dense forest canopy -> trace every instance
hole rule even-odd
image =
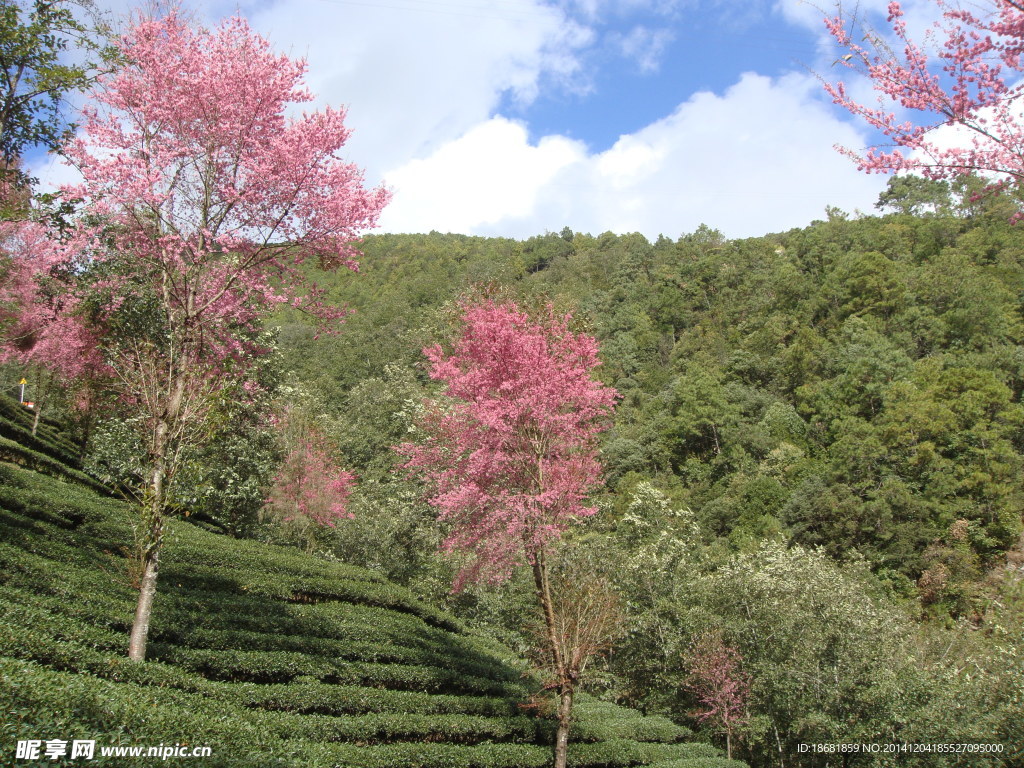
[[[339,335],[319,335],[296,314],[275,317],[285,384],[308,400],[360,481],[350,521],[336,531],[332,551],[450,604],[469,620],[526,650],[521,615],[530,608],[528,579],[497,590],[445,596],[457,564],[431,555],[443,535],[415,485],[398,472],[394,446],[408,439],[423,399],[437,393],[421,349],[456,334],[459,297],[499,293],[538,307],[550,301],[601,342],[600,379],[621,393],[613,426],[601,438],[606,482],[598,516],[573,536],[560,568],[613,582],[626,601],[628,630],[593,683],[609,697],[693,722],[692,646],[710,633],[739,650],[752,680],[740,756],[766,766],[810,738],[880,738],[900,721],[903,738],[1014,738],[1020,695],[1019,663],[995,648],[1019,645],[1022,485],[1024,231],[1009,221],[1017,201],[1005,195],[977,198],[975,179],[946,183],[896,176],[879,202],[879,216],[851,216],[834,209],[808,228],[734,241],[709,228],[652,243],[639,234],[548,233],[523,241],[436,233],[367,236],[360,276],[318,276],[329,297],[356,310]],[[786,680],[817,678],[814,695],[796,694]],[[974,715],[953,717],[954,700]],[[837,684],[821,683],[824,668]]]
[[[929,602],[947,601],[956,613],[970,610],[961,592],[983,568],[995,565],[1020,538],[1022,379],[1020,297],[1024,282],[1021,231],[1006,222],[1006,199],[971,203],[970,194],[897,179],[881,201],[896,213],[852,219],[837,211],[806,229],[733,242],[704,227],[675,241],[662,237],[652,244],[640,235],[551,233],[522,242],[441,234],[368,236],[362,273],[330,284],[330,296],[357,309],[341,336],[319,336],[298,322],[283,322],[279,336],[290,380],[311,390],[341,418],[369,419],[366,408],[355,415],[348,401],[364,393],[368,379],[425,383],[420,347],[446,328],[449,302],[482,283],[498,282],[525,296],[545,296],[580,313],[602,344],[602,378],[624,395],[603,448],[609,490],[624,499],[639,482],[650,481],[697,514],[706,532],[737,550],[778,535],[793,543],[823,547],[836,558],[857,550],[876,571],[911,588],[919,580]],[[361,472],[388,465],[387,440],[400,437],[395,429],[376,429],[377,445],[350,445],[345,452]]]

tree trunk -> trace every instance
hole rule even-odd
[[[38,427],[40,420],[41,407],[41,403],[35,403],[33,407],[34,413],[33,423],[31,433],[34,436],[36,436]]]
[[[130,636],[128,655],[132,661],[144,661],[152,607],[156,593],[160,548],[150,548],[145,554],[143,560],[143,571],[136,610]]]
[[[565,680],[559,687],[558,722],[554,750],[554,768],[566,768],[569,734],[571,725],[574,693],[574,683],[570,680]]]
[[[780,767],[785,768],[784,754],[782,745],[781,741],[777,727],[773,725],[773,728],[777,743],[779,753]]]
[[[544,617],[552,671],[556,677],[558,693],[557,726],[554,748],[554,768],[566,768],[568,740],[572,717],[575,677],[572,670],[568,669],[567,661],[563,656],[561,644],[558,642],[557,629],[546,564],[543,553],[538,552],[534,554],[533,570],[536,590]]]
[[[143,504],[143,512],[145,520],[141,545],[143,570],[136,610],[131,631],[128,655],[133,661],[144,661],[151,613],[156,592],[159,558],[163,535],[166,470],[166,464],[170,429],[169,420],[165,417],[157,422],[154,430],[151,457],[152,465],[148,492]]]

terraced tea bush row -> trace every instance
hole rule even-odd
[[[55,615],[32,600],[30,595],[20,590],[7,589],[0,605],[0,622],[9,628],[14,641],[29,638],[25,635],[37,635],[48,643],[75,642],[83,647],[99,650],[114,650],[123,651],[125,644],[124,633],[78,621],[72,620],[65,616]],[[34,653],[39,644],[25,644],[27,653]],[[4,635],[0,635],[0,644],[5,642]],[[7,655],[15,655],[10,648]],[[14,627],[19,627],[18,633],[14,633]]]
[[[19,443],[6,437],[0,436],[0,461],[6,461],[54,477],[67,479],[86,485],[100,493],[111,494],[108,488],[79,470],[72,468],[52,457],[26,447]]]
[[[133,509],[127,504],[99,495],[90,487],[0,463],[0,701],[5,702],[0,751],[20,739],[87,738],[100,744],[132,746],[181,743],[212,746],[214,754],[201,762],[208,768],[328,768],[544,768],[551,763],[551,723],[518,706],[540,685],[523,674],[527,666],[491,640],[468,633],[457,621],[376,575],[351,566],[317,560],[292,550],[229,539],[171,519],[151,633],[150,660],[139,665],[124,656],[135,597],[128,575]],[[687,768],[728,768],[708,746],[674,743],[690,735],[683,727],[581,696],[574,739],[569,762],[575,768],[622,768],[674,761]],[[123,766],[124,758],[96,758],[96,766]],[[171,759],[160,765],[194,767],[197,761]]]
[[[40,617],[37,621],[44,622],[43,626],[53,626],[55,630],[70,631],[72,627],[101,630],[123,636],[129,631],[133,614],[130,605],[100,595],[75,594],[74,599],[68,599],[66,595],[46,595],[32,592],[30,588],[14,586],[9,579],[4,585],[3,600],[0,605],[7,604],[18,607],[20,614],[12,619],[17,622],[25,616],[29,607],[46,612],[47,619]],[[127,593],[127,586],[122,590]]]
[[[669,761],[654,763],[650,768],[748,768],[747,764],[741,761],[733,760],[722,757],[705,757],[675,759]]]
[[[494,665],[488,673],[508,678],[517,676],[519,670],[501,669],[502,664],[496,659],[491,640],[443,630],[429,625],[418,617],[377,607],[335,601],[313,604],[287,603],[249,594],[243,577],[226,574],[221,578],[220,591],[178,590],[177,572],[169,569],[164,572],[170,585],[164,596],[162,624],[172,633],[179,627],[225,630],[263,634],[305,635],[310,637],[368,643],[395,644],[410,648],[443,648],[446,653],[456,652]],[[227,592],[232,588],[242,590],[241,594]]]
[[[652,742],[671,743],[692,739],[693,734],[690,729],[679,725],[664,717],[652,715],[635,717],[630,717],[633,711],[620,707],[597,707],[589,706],[587,697],[581,697],[575,711],[576,719],[570,731],[570,739],[575,742],[592,742],[624,739],[640,742]]]
[[[596,765],[645,765],[682,759],[718,758],[720,754],[719,750],[710,745],[699,743],[666,744],[656,743],[642,743],[624,739],[616,739],[600,742],[570,744],[570,756],[578,762],[589,766]]]
[[[515,716],[518,708],[507,699],[458,696],[433,696],[350,686],[309,684],[248,687],[216,683],[196,677],[174,666],[152,662],[146,665],[131,664],[112,654],[122,651],[124,636],[79,625],[61,630],[42,611],[30,609],[21,616],[27,627],[16,633],[0,633],[0,654],[43,663],[56,669],[94,674],[110,681],[170,687],[251,708],[332,715],[378,713],[398,713],[421,716],[431,721],[438,716],[482,716],[470,721],[452,721],[462,735],[483,733],[491,738],[509,737],[508,721],[514,722],[521,739],[534,739],[538,721]],[[582,741],[598,741],[613,738],[641,741],[676,741],[689,736],[688,730],[659,717],[643,717],[595,721],[584,703],[579,712],[581,720],[575,725],[573,738]],[[344,723],[332,725],[336,732],[364,741],[370,738],[365,730],[371,721],[364,720],[350,728]],[[377,718],[375,728],[395,739],[400,729],[412,727]],[[10,627],[13,611],[0,606],[0,620]],[[450,724],[446,741],[456,738]],[[501,721],[502,726],[488,725],[483,720]],[[523,730],[529,723],[529,733]]]
[[[227,577],[223,579],[222,590],[178,590],[174,575],[167,576],[172,588],[165,590],[161,622],[172,634],[182,627],[260,634],[301,634],[316,638],[370,642],[397,642],[412,647],[429,644],[435,633],[433,629],[414,617],[366,607],[334,602],[314,605],[286,603],[243,592],[239,595],[226,590],[233,588],[246,589]],[[448,633],[438,632],[442,637]]]
[[[113,570],[121,562],[119,558],[96,557],[96,570],[68,566],[61,572],[53,567],[53,561],[35,554],[16,549],[5,542],[0,542],[0,579],[8,588],[23,590],[37,595],[39,604],[51,607],[59,614],[88,616],[90,623],[109,625],[111,620],[118,621],[131,606],[124,603],[132,597],[125,577],[103,570],[97,566],[108,563]]]
[[[234,538],[210,532],[195,530],[188,535],[174,539],[168,546],[175,553],[171,565],[178,563],[194,566],[208,566],[231,570],[256,571],[268,575],[281,575],[289,577],[298,585],[305,585],[307,579],[320,580],[347,579],[385,584],[386,580],[378,573],[346,564],[312,557],[293,548]]]
[[[454,632],[462,631],[462,627],[436,609],[416,599],[404,588],[391,584],[343,579],[318,578],[303,587],[297,578],[263,573],[252,568],[234,575],[247,594],[301,604],[316,604],[328,602],[339,602],[380,607],[416,616],[432,626]],[[205,590],[216,591],[223,587],[225,571],[222,567],[199,566],[189,563],[188,568],[172,568],[173,578],[189,586],[190,590]]]
[[[544,768],[550,764],[550,748],[521,744],[484,744],[469,746],[452,745],[441,743],[429,744],[401,743],[395,744],[361,747],[346,745],[333,745],[322,753],[330,762],[318,763],[339,768],[395,768],[402,765],[411,768]],[[573,768],[585,768],[581,764]]]
[[[207,680],[200,675],[169,664],[152,661],[142,665],[129,662],[124,656],[125,634],[66,620],[26,601],[0,602],[0,625],[7,629],[0,633],[0,655],[40,663],[58,670],[87,673],[111,681],[173,688],[235,703],[248,708],[334,715],[398,712],[427,715],[455,714],[510,718],[520,712],[514,701],[506,698],[430,694],[365,687],[304,683],[285,685],[246,685]],[[5,598],[18,597],[18,593],[7,592]]]
[[[189,537],[168,541],[168,566],[180,580],[186,578],[194,588],[221,588],[217,573],[232,572],[246,575],[243,584],[247,592],[298,603],[315,603],[337,601],[380,607],[413,615],[438,628],[456,632],[464,631],[464,627],[450,615],[418,599],[408,590],[386,581],[377,574],[354,566],[317,560],[277,547],[271,547],[253,542],[243,542],[193,527]],[[310,559],[320,567],[310,572]]]
[[[58,738],[55,728],[62,728],[68,737],[93,738],[110,743],[126,743],[126,734],[131,734],[133,743],[138,738],[168,741],[181,740],[184,734],[196,740],[213,736],[224,737],[227,731],[255,731],[243,720],[227,726],[230,719],[211,710],[197,714],[195,708],[186,705],[192,700],[188,695],[172,689],[119,684],[84,674],[48,669],[33,662],[0,658],[0,697],[8,703],[17,730],[25,735],[20,738],[39,738],[45,734],[27,735],[41,723],[54,730],[51,738]],[[28,713],[40,713],[42,717],[28,717]],[[186,706],[174,706],[175,701]]]
[[[23,518],[22,524],[33,521],[63,529],[74,530],[87,521],[100,521],[109,514],[109,506],[103,503],[93,494],[83,494],[82,489],[72,484],[60,483],[60,488],[43,490],[37,487],[20,485],[14,468],[7,466],[0,475],[0,508]]]
[[[343,744],[325,752],[339,768],[394,768],[399,765],[420,768],[545,768],[550,765],[551,757],[550,748],[512,744],[485,744],[464,747],[444,744],[391,744],[356,749]],[[732,765],[721,766],[716,749],[698,744],[656,745],[636,745],[637,749],[627,750],[622,743],[614,742],[603,744],[570,744],[568,764],[571,768],[618,768],[622,766],[645,766],[673,760],[690,760],[689,768],[733,768]],[[627,760],[619,759],[628,753]]]
[[[34,437],[31,433],[35,415],[19,404],[18,401],[5,395],[0,395],[0,434],[41,452],[46,453],[74,468],[81,469],[81,463],[78,457],[79,448],[62,434],[59,424],[44,416],[40,420]]]
[[[36,435],[31,434],[30,428],[20,426],[9,421],[0,419],[0,436],[20,444],[26,448],[47,456],[73,469],[81,470],[81,462],[74,453],[67,451],[64,447],[60,447]]]
[[[275,626],[268,626],[267,604],[255,597],[226,598],[223,592],[179,594],[180,583],[170,583],[161,597],[161,614],[154,630],[154,638],[229,650],[258,648],[262,645],[354,660],[401,662],[405,664],[450,665],[452,657],[458,659],[454,667],[467,677],[518,681],[519,673],[474,648],[472,641],[428,626],[416,617],[388,612],[382,609],[340,604],[329,606],[281,605]],[[49,558],[0,543],[0,561],[9,587],[30,587],[40,600],[59,612],[81,605],[84,600],[90,603],[87,615],[102,624],[123,626],[130,619],[125,610],[131,599],[131,593],[101,570],[69,567],[57,573]],[[316,631],[330,625],[336,632],[343,628],[360,633],[362,641],[270,634],[266,630],[296,632],[296,614],[317,613],[308,624]],[[203,629],[194,627],[206,619],[215,625],[221,621],[221,611],[237,617],[248,616],[260,632]],[[337,617],[335,622],[324,622],[324,613]],[[109,558],[112,568],[124,566],[114,558]],[[104,599],[118,603],[115,609],[103,604]],[[57,542],[48,538],[49,556]],[[60,555],[85,557],[81,551]],[[173,572],[164,578],[175,578]]]
[[[513,681],[518,678],[514,671],[480,655],[454,657],[444,649],[418,644],[414,647],[376,640],[347,640],[301,635],[232,630],[163,626],[152,634],[152,640],[188,648],[212,650],[245,650],[299,652],[307,655],[352,661],[422,665],[447,664],[464,675]],[[408,638],[397,638],[398,642]]]
[[[345,661],[309,657],[300,653],[244,651],[216,651],[183,648],[154,642],[151,646],[152,657],[198,673],[210,679],[271,683],[288,682],[300,676],[313,677],[322,681],[346,685],[362,685],[395,689],[446,693],[469,692],[475,694],[523,697],[526,692],[524,686],[465,675],[449,668]]]
[[[251,714],[252,722],[280,739],[300,739],[317,742],[353,742],[361,744],[383,744],[407,741],[434,742],[445,742],[453,744],[477,744],[485,741],[496,742],[533,743],[537,738],[537,720],[529,717],[482,717],[462,715],[429,715],[389,712],[340,717],[319,715],[299,715],[288,713],[264,713]]]
[[[284,685],[250,685],[238,692],[239,700],[247,706],[269,710],[280,710],[301,713],[334,715],[363,714],[374,712],[401,712],[426,715],[452,714],[475,715],[489,717],[506,717],[518,714],[520,709],[514,699],[464,695],[434,694],[322,683],[318,682],[294,683]]]
[[[9,703],[10,721],[5,735],[12,739],[48,736],[39,732],[38,722],[45,722],[48,733],[96,739],[100,744],[145,744],[182,742],[184,733],[192,744],[216,744],[216,753],[202,762],[214,766],[244,765],[238,759],[259,760],[259,765],[327,766],[332,765],[389,768],[404,766],[427,768],[518,768],[522,766],[545,766],[550,758],[549,748],[529,744],[488,743],[471,746],[421,740],[368,746],[329,742],[358,734],[365,738],[403,735],[423,740],[423,734],[444,731],[452,738],[481,737],[505,728],[501,736],[528,738],[530,718],[468,718],[458,715],[445,721],[413,715],[377,715],[358,718],[275,716],[270,713],[244,713],[231,706],[199,707],[201,700],[178,691],[117,684],[83,675],[55,672],[30,663],[0,659],[0,696]],[[587,768],[646,764],[687,759],[686,768],[734,768],[717,760],[717,751],[702,744],[639,744],[623,741],[576,745],[570,747],[570,765]]]

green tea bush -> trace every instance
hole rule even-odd
[[[50,456],[27,447],[6,437],[0,436],[0,461],[6,461],[53,477],[69,479],[90,487],[100,493],[109,494],[110,490],[100,483],[79,470],[73,468]]]
[[[457,714],[491,717],[510,717],[521,711],[514,700],[497,697],[434,694],[311,682],[298,682],[287,685],[249,685],[239,692],[240,699],[248,706],[268,710],[282,710],[305,714],[356,715],[374,712],[401,712],[426,715]]]
[[[698,757],[677,759],[653,764],[652,768],[747,768],[747,764],[743,762],[722,757]]]
[[[81,462],[74,447],[68,443],[58,442],[54,440],[43,439],[38,430],[36,435],[32,435],[30,425],[23,426],[6,419],[0,419],[0,435],[38,453],[47,455],[73,469],[81,469]]]
[[[72,441],[65,437],[59,424],[45,416],[41,418],[37,426],[36,435],[32,436],[31,432],[35,416],[14,399],[5,395],[0,395],[0,434],[30,447],[34,447],[32,438],[49,449],[41,452],[51,453],[54,457],[75,468],[81,468],[78,458],[79,449]],[[27,435],[30,439],[26,441],[23,435]]]
[[[131,663],[124,654],[136,595],[132,580],[132,525],[137,515],[130,505],[97,492],[96,482],[58,461],[59,452],[42,453],[13,443],[6,453],[0,436],[0,458],[13,455],[24,466],[0,465],[0,765],[12,757],[15,742],[27,739],[95,739],[98,746],[208,745],[214,753],[202,761],[207,768],[328,768],[541,768],[550,764],[552,724],[525,704],[541,685],[524,663],[491,638],[475,635],[449,615],[369,571],[290,550],[212,533],[180,520],[170,520],[152,624],[149,661]],[[622,768],[719,753],[707,746],[676,743],[691,736],[685,728],[581,695],[574,737],[571,765],[581,768]],[[164,766],[195,766],[195,759],[144,760]],[[101,766],[123,765],[126,758],[97,755],[93,762]],[[709,762],[705,768],[733,768]]]
[[[626,739],[611,739],[603,742],[569,744],[569,763],[594,766],[644,765],[682,759],[718,758],[721,751],[709,745],[697,743],[665,744],[636,742]]]

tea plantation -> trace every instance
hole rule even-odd
[[[53,423],[31,436],[31,416],[5,397],[0,408],[0,765],[75,765],[342,766],[365,768],[502,768],[547,766],[551,759],[552,722],[521,706],[538,687],[522,663],[492,641],[472,634],[451,617],[369,571],[316,559],[292,550],[232,539],[174,519],[165,548],[146,664],[131,663],[124,654],[135,601],[130,572],[132,509],[78,469],[73,449]],[[709,745],[689,742],[690,731],[667,720],[581,697],[569,761],[575,767],[743,768]],[[96,740],[94,759],[18,759],[15,744],[27,740]],[[103,757],[101,746],[210,746],[211,755],[200,758]]]

